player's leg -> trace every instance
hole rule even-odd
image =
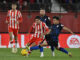
[[[67,54],[71,57],[72,57],[72,54],[65,49],[61,47],[56,47],[56,49],[63,52]]]
[[[13,31],[15,43],[15,47],[12,49],[14,49],[14,53],[17,53],[17,45],[18,41],[17,43],[18,37],[18,29],[14,29]]]
[[[41,40],[35,37],[33,37],[26,45],[26,47],[29,47],[31,44],[31,47],[37,46],[39,44],[39,40]]]
[[[30,48],[30,45],[35,46],[35,44],[34,43],[36,38],[33,37],[26,45],[26,48],[29,52]]]
[[[9,32],[10,40],[11,47],[13,47],[13,44],[12,46],[13,42],[13,32]]]
[[[42,39],[38,38],[34,40],[36,41],[33,43],[32,44],[31,49],[30,47],[30,51],[40,49],[41,55],[40,57],[43,57],[44,56],[43,51],[43,47],[39,46],[39,45],[42,41]]]
[[[55,56],[54,49],[54,45],[52,44],[55,44],[51,41],[50,41],[48,42],[47,42],[50,47],[52,52],[52,56]]]
[[[55,45],[56,49],[69,55],[70,56],[72,56],[72,54],[70,53],[65,49],[61,47],[58,47],[58,41],[55,41]]]
[[[12,49],[14,49],[14,53],[17,53],[17,42],[18,44],[17,39],[19,38],[15,35],[14,34],[15,43],[15,47]]]
[[[30,50],[29,52],[30,54],[33,50],[37,50],[40,49],[41,54],[40,57],[43,57],[44,56],[43,51],[43,47],[42,47],[38,45],[36,47],[36,44],[33,45],[33,43],[31,48],[30,46]]]
[[[42,43],[43,41],[43,39],[39,38],[38,38],[35,43],[38,45]],[[41,53],[40,57],[44,57],[43,49],[44,48],[40,46],[36,46],[39,47]]]
[[[17,42],[18,44],[17,40],[19,38],[15,35],[14,34],[15,44],[15,48],[17,48]]]
[[[53,42],[49,40],[46,40],[46,42],[42,44],[40,44],[41,47],[46,46],[50,46],[51,47],[52,55],[53,56],[55,56],[54,49]]]
[[[32,51],[33,50],[37,50],[39,48],[36,47],[36,43],[34,41],[31,45],[31,48],[30,45],[26,45],[28,46],[26,48],[29,53],[29,55]],[[27,43],[29,44],[31,43]]]
[[[52,55],[53,56],[55,56],[54,50],[54,46],[49,46],[51,47]]]
[[[48,44],[45,40],[43,43],[39,45],[39,47],[48,46]],[[42,54],[43,56],[43,53]]]
[[[55,56],[54,50],[54,46],[51,44],[53,44],[50,34],[46,35],[45,37],[48,44],[51,48],[52,54],[52,56]]]

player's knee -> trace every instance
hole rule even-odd
[[[17,36],[14,36],[14,39],[17,40]]]
[[[15,43],[17,43],[17,40],[15,40]]]
[[[39,45],[39,48],[41,48],[41,45]]]
[[[10,36],[10,39],[12,39],[12,36]]]
[[[28,46],[30,46],[30,43],[25,44]]]

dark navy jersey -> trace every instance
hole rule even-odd
[[[50,34],[52,39],[54,40],[58,40],[58,37],[60,33],[64,26],[64,24],[63,26],[60,22],[59,24],[53,24],[51,27],[51,33]]]
[[[41,21],[45,23],[49,28],[51,25],[50,17],[49,17],[45,15],[41,17]]]

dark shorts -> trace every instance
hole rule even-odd
[[[48,44],[50,46],[58,47],[58,40],[56,40],[52,39],[50,35],[46,35],[45,37]]]
[[[47,41],[48,45],[51,46],[58,47],[58,41]]]

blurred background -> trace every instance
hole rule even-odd
[[[80,23],[78,22],[80,22],[79,18],[80,20],[80,0],[0,0],[0,33],[4,33],[8,32],[8,28],[6,23],[5,22],[6,17],[7,13],[8,10],[12,8],[11,7],[12,2],[17,2],[18,7],[16,8],[21,11],[23,16],[23,22],[20,24],[21,28],[20,26],[20,31],[18,32],[23,33],[27,33],[34,20],[34,17],[40,14],[39,13],[40,8],[45,8],[46,12],[47,15],[51,17],[51,21],[52,20],[52,16],[57,15],[61,17],[61,20],[60,20],[62,23],[63,24],[70,28],[70,30],[71,28],[73,32],[80,33],[80,27],[79,29]],[[65,32],[67,31],[62,31]]]
[[[32,24],[34,20],[34,17],[40,14],[39,13],[40,8],[45,8],[46,12],[47,15],[51,17],[51,21],[52,20],[52,16],[57,15],[61,17],[61,20],[62,24],[63,24],[70,28],[70,30],[71,28],[73,32],[79,33],[80,31],[80,27],[79,29],[80,22],[79,24],[80,20],[79,21],[80,17],[80,12],[79,14],[80,10],[80,0],[0,0],[0,33],[4,33],[8,32],[8,28],[6,23],[5,22],[6,17],[7,13],[8,10],[12,8],[11,7],[12,2],[17,2],[18,7],[16,8],[18,9],[22,12],[23,18],[23,22],[19,25],[21,25],[20,30],[19,32],[22,33],[27,33],[29,29],[29,28]],[[65,32],[64,30],[63,32]]]

